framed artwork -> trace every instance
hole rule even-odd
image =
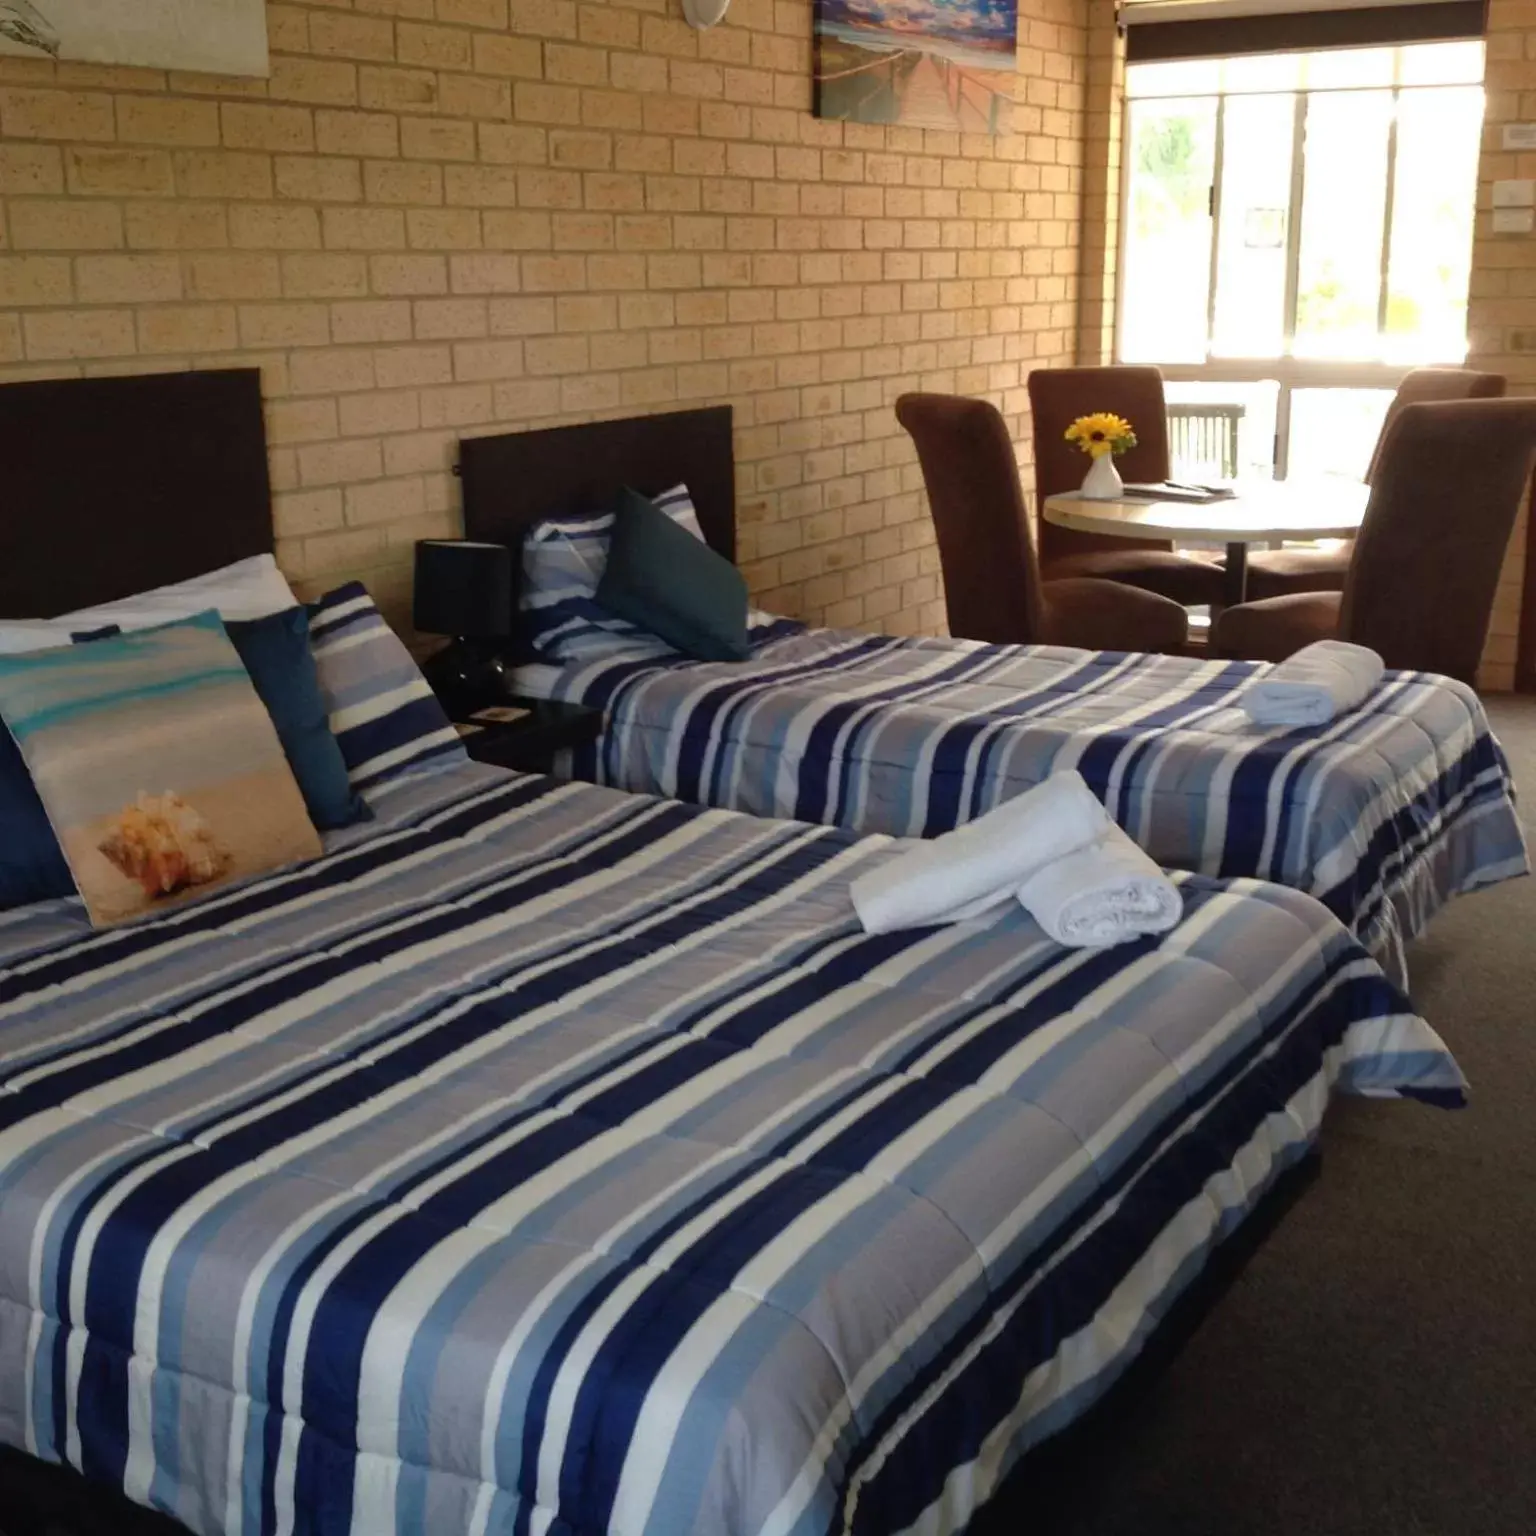
[[[872,124],[886,124],[995,135],[1010,131],[1017,55],[1017,0],[814,0],[815,115]]]
[[[0,0],[0,53],[31,57],[265,77],[270,72],[265,0]]]

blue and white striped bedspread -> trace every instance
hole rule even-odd
[[[341,835],[326,858],[139,925],[95,934],[63,903],[0,920],[0,1439],[117,1484],[203,1533],[708,1536],[958,1530],[1026,1447],[1079,1414],[1137,1349],[1156,1315],[1315,1132],[1330,1088],[1459,1103],[1461,1075],[1437,1038],[1324,908],[1292,890],[1185,877],[1186,920],[1167,938],[1096,953],[1052,947],[1020,910],[994,923],[867,938],[852,920],[849,877],[892,854],[888,842],[464,766],[378,791],[379,822]]]
[[[1161,864],[1213,875],[1258,877],[1293,886],[1321,899],[1400,980],[1405,973],[1401,949],[1451,896],[1528,871],[1528,861],[1507,764],[1473,690],[1429,674],[1391,673],[1364,706],[1324,728],[1269,730],[1251,724],[1236,700],[1261,665],[1044,647],[995,647],[945,639],[896,639],[780,623],[755,629],[755,655],[741,665],[614,660],[561,669],[545,692],[605,708],[609,723],[600,741],[575,755],[572,772],[601,784],[733,809],[905,836],[937,836],[1067,767],[1077,767],[1123,827]]]

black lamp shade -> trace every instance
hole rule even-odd
[[[484,639],[508,637],[513,629],[513,555],[508,546],[464,540],[427,540],[416,543],[413,625],[421,633]]]

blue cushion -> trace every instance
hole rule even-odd
[[[0,724],[0,911],[34,902],[74,895],[76,888],[26,764],[10,732]]]
[[[307,609],[298,606],[263,618],[225,623],[228,633],[275,728],[315,827],[330,830],[372,817],[362,797],[352,789],[342,752],[331,730],[311,648]]]
[[[631,490],[625,490],[618,506],[606,564],[595,598],[601,606],[662,639],[684,655],[705,661],[738,661],[749,657],[747,585],[737,567],[681,527],[648,499]]]

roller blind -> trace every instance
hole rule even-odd
[[[1321,6],[1317,0],[1122,0],[1118,15],[1127,32],[1127,56],[1132,63],[1347,47],[1371,47],[1480,38],[1486,29],[1486,0],[1328,0]]]

